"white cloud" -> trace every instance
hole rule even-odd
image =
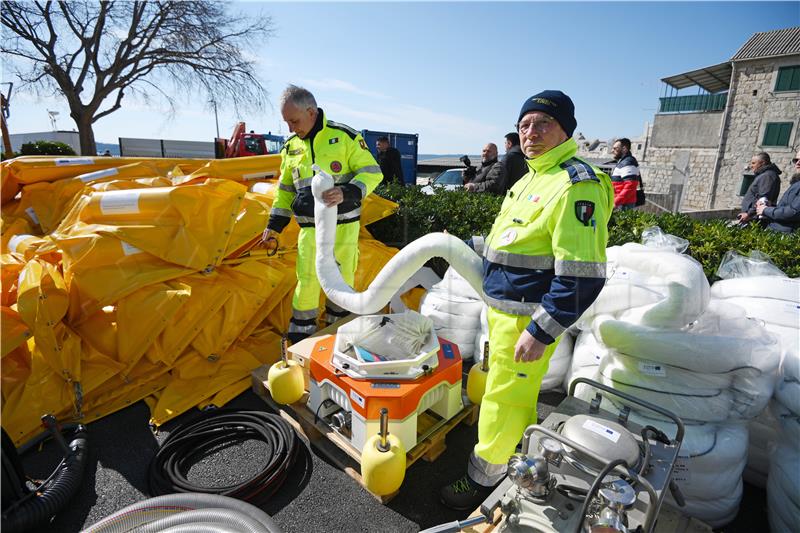
[[[302,79],[299,83],[316,90],[320,89],[325,90],[339,91],[382,100],[390,99],[387,95],[372,91],[364,90],[349,82],[333,78],[326,78],[322,79]]]

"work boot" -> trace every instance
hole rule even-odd
[[[440,493],[442,503],[449,508],[457,510],[475,510],[489,495],[494,488],[481,485],[472,480],[467,474],[466,474],[453,483],[442,488]]]

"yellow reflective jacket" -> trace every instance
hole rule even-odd
[[[269,218],[268,228],[278,232],[282,231],[294,215],[300,227],[314,227],[313,197],[311,193],[311,183],[314,173],[311,167],[316,164],[333,177],[337,186],[341,186],[344,194],[344,201],[338,205],[338,224],[356,222],[360,219],[361,202],[379,184],[383,177],[380,168],[368,148],[360,133],[348,126],[327,120],[320,107],[315,126],[305,140],[293,134],[286,142],[281,151],[281,173],[279,185]]]
[[[598,295],[605,281],[605,253],[608,237],[607,224],[613,208],[613,188],[609,177],[598,169],[576,158],[577,145],[573,139],[569,139],[541,156],[528,161],[529,171],[508,191],[500,212],[484,244],[474,238],[475,249],[484,256],[484,291],[489,305],[507,313],[533,316],[528,331],[542,342],[549,344],[578,319]]]

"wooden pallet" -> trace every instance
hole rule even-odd
[[[288,421],[301,436],[334,464],[345,472],[367,490],[360,472],[361,453],[351,445],[348,439],[321,421],[315,421],[314,414],[306,407],[307,392],[300,401],[290,406],[279,405],[274,402],[266,386],[268,367],[262,366],[252,372],[252,390],[284,419]],[[406,453],[406,469],[420,459],[429,462],[435,461],[446,449],[445,439],[448,433],[461,423],[471,426],[477,422],[479,406],[469,404],[450,420],[443,420],[437,415],[427,412],[418,415],[418,444]],[[382,503],[386,503],[396,496],[398,492],[385,496],[372,495]]]

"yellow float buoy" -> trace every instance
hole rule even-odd
[[[485,391],[488,374],[489,344],[487,340],[484,344],[483,357],[481,364],[472,366],[468,375],[467,384],[467,395],[470,401],[476,405],[480,404]]]
[[[399,489],[404,479],[406,468],[406,452],[399,438],[394,435],[390,435],[388,431],[388,412],[387,408],[381,408],[380,433],[369,438],[363,449],[361,459],[361,470],[364,483],[369,491],[380,496],[390,495]]]
[[[302,367],[297,361],[289,360],[287,356],[287,339],[284,337],[281,344],[281,360],[272,365],[268,371],[267,382],[268,388],[274,401],[280,404],[286,405],[294,403],[300,400],[304,393],[304,379]]]

